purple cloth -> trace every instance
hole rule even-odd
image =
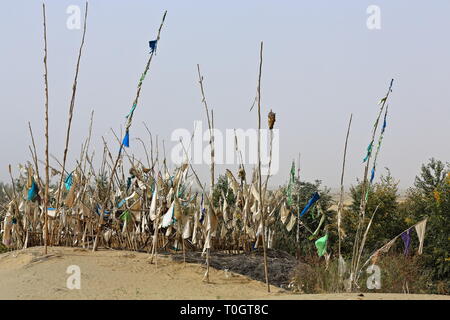
[[[401,236],[402,239],[405,247],[404,253],[405,257],[407,254],[408,256],[409,250],[411,239],[410,230],[412,229],[408,229],[408,230],[402,233]]]

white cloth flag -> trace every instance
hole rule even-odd
[[[174,201],[173,201],[169,209],[163,217],[162,226],[164,228],[168,227],[169,226],[173,223],[174,205]]]
[[[211,243],[211,231],[207,231],[207,233],[203,249],[202,254],[202,256],[207,252],[205,251],[211,247],[210,241]]]
[[[151,221],[154,221],[156,218],[156,211],[157,195],[158,193],[157,188],[158,188],[156,183],[155,185],[155,189],[153,193],[152,199],[150,207],[150,213],[149,213]]]
[[[194,224],[192,238],[192,243],[195,244],[197,243],[197,233],[199,214],[197,210],[194,214]]]
[[[12,215],[10,215],[9,213],[5,216],[4,221],[3,239],[2,242],[3,244],[8,247],[11,245],[12,229],[13,224],[12,221]]]
[[[281,221],[284,225],[286,222],[290,212],[286,209],[285,205],[283,204],[281,208],[280,215]]]
[[[423,250],[423,246],[424,242],[425,232],[427,220],[429,218],[427,218],[415,225],[415,227],[419,240],[419,248],[418,253],[421,254],[422,254]]]
[[[291,217],[289,222],[287,226],[286,227],[288,232],[290,232],[294,226],[296,222],[297,218],[294,214],[291,214]]]
[[[184,226],[183,233],[182,235],[183,239],[188,239],[191,235],[191,219],[187,219],[187,220]]]

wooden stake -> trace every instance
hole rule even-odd
[[[74,80],[72,88],[72,94],[69,109],[69,114],[64,153],[63,155],[62,172],[59,183],[58,188],[56,208],[56,212],[55,213],[57,218],[59,216],[59,212],[63,182],[68,150],[69,146],[70,134],[74,108],[75,104],[75,99],[77,86],[77,82],[79,71],[81,56],[84,45],[85,39],[87,18],[88,12],[88,2],[86,2],[85,8],[84,25],[82,39],[78,55]]]
[[[368,192],[368,172],[369,164],[372,152],[369,152],[366,163],[364,173],[362,189],[361,198],[359,220],[355,238],[354,242],[353,249],[351,264],[351,272],[350,291],[352,286],[356,284],[356,270],[359,263],[358,258],[357,259],[358,254],[364,221],[367,202],[366,199],[366,192]],[[380,110],[372,131],[372,137],[370,145],[373,147],[373,145],[380,118],[392,89],[394,79],[392,79],[389,86],[386,96],[382,99],[381,104]]]
[[[263,42],[261,42],[260,49],[260,58],[259,71],[257,91],[258,117],[258,184],[260,200],[260,207],[262,223],[263,227],[262,234],[262,240],[264,256],[264,264],[265,278],[268,292],[270,292],[270,288],[268,272],[267,253],[265,234],[265,219],[264,200],[264,196],[262,192],[262,186],[261,163],[261,77],[262,73],[263,53]]]
[[[341,219],[343,207],[344,187],[344,177],[346,158],[347,149],[348,141],[352,119],[352,113],[349,120],[349,121],[345,142],[342,169],[341,175],[340,186],[340,196],[338,206],[337,216],[338,236],[338,259],[340,259],[341,255],[341,243],[342,239],[341,230]],[[339,275],[339,284],[341,280],[342,280]],[[339,267],[338,269],[338,273],[340,271]],[[338,289],[339,291],[339,287],[338,285]]]
[[[111,190],[113,178],[116,171],[123,148],[123,140],[119,149],[118,155],[115,162],[111,172],[111,176],[108,185],[107,191],[107,195],[109,195]],[[103,222],[103,213],[100,213],[99,222],[96,231],[95,239],[93,247],[94,252],[97,250],[100,231],[101,231],[101,226]],[[159,41],[162,28],[166,17],[167,11],[165,11],[163,16],[162,21],[158,30],[157,39],[155,40]],[[151,62],[154,55],[154,50],[150,55],[145,68],[144,73],[145,74],[147,73],[150,67]],[[135,98],[133,104],[137,106],[140,95],[141,89],[141,85],[138,85],[138,87]],[[108,198],[106,198],[102,207],[102,210],[105,210],[108,202]],[[131,126],[131,122],[133,114],[129,114],[128,122]]]
[[[44,68],[45,98],[45,139],[46,143],[45,148],[45,180],[44,203],[44,235],[45,239],[44,244],[44,254],[47,254],[48,230],[48,215],[49,181],[49,142],[48,125],[49,121],[48,116],[48,85],[47,52],[47,43],[46,16],[45,5],[43,2],[43,14],[44,36]]]
[[[150,137],[150,150],[151,166],[150,168],[153,175],[154,176],[155,176],[154,167],[155,165],[153,155],[153,141],[151,132],[145,122],[143,122],[144,125]]]
[[[202,98],[203,103],[205,108],[205,112],[207,116],[208,126],[210,134],[209,140],[211,160],[210,171],[210,177],[211,181],[210,190],[210,198],[212,202],[215,181],[214,174],[214,160],[215,156],[214,143],[214,136],[213,132],[214,126],[213,119],[213,110],[211,110],[211,119],[209,113],[208,106],[205,95],[204,91],[203,82],[203,76],[201,75],[200,68],[199,64],[197,64],[197,68]],[[207,248],[206,261],[207,266],[207,270],[205,276],[207,282],[209,283],[209,276],[210,254],[210,250],[211,249]],[[207,214],[214,214],[213,210],[209,210]],[[211,209],[214,205],[211,201],[210,205]],[[210,217],[207,218],[210,219]]]

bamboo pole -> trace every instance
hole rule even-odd
[[[193,167],[191,162],[189,159],[187,151],[183,143],[181,139],[180,142],[183,148],[188,163],[196,179],[196,181],[203,193],[206,197],[209,204],[209,208],[213,215],[215,215],[215,211],[212,200],[212,194],[211,192],[209,196],[206,192],[205,189],[201,183],[201,182],[196,172]],[[209,266],[210,262],[209,257],[209,252],[207,249],[207,258],[206,262],[207,266],[207,272],[205,273],[204,280],[205,278],[208,284],[209,282]],[[191,139],[191,141],[193,137],[192,135]]]
[[[260,49],[260,56],[259,71],[257,91],[258,119],[258,188],[260,200],[260,209],[263,228],[262,233],[262,240],[264,256],[264,266],[265,278],[268,291],[270,293],[270,288],[268,272],[267,253],[265,234],[265,219],[264,200],[264,196],[262,192],[262,186],[261,163],[261,78],[262,74],[263,54],[263,43],[261,40]]]
[[[153,141],[151,132],[148,127],[146,123],[144,121],[143,123],[144,125],[147,132],[148,132],[150,139],[150,149],[151,167],[151,171],[153,175],[155,175],[154,168],[155,164],[153,156]]]
[[[347,148],[349,135],[351,126],[352,119],[352,115],[351,113],[350,117],[345,141],[342,167],[340,185],[340,194],[338,206],[337,216],[338,238],[338,259],[340,259],[341,255],[341,244],[342,240],[341,227],[341,220],[343,207],[344,187],[344,177],[346,158]],[[339,281],[343,280],[342,279],[341,280],[339,276]]]
[[[88,3],[86,0],[85,9],[84,24],[83,29],[83,33],[78,55],[76,67],[74,80],[72,88],[72,94],[69,109],[69,113],[67,130],[66,135],[65,147],[63,156],[62,171],[58,187],[57,200],[55,213],[57,218],[59,215],[59,211],[61,204],[60,205],[61,198],[62,188],[64,177],[64,173],[66,164],[69,145],[70,138],[70,134],[72,121],[75,104],[76,91],[81,57],[85,41],[86,27],[88,11]]]
[[[44,254],[47,254],[48,230],[48,211],[49,189],[50,180],[49,173],[49,134],[48,99],[48,79],[47,56],[47,41],[46,32],[47,34],[46,25],[46,18],[45,5],[43,2],[43,9],[44,31],[44,67],[45,71],[44,75],[45,89],[45,181],[44,204],[44,215],[45,213],[44,222],[44,233],[45,237],[44,250]]]
[[[10,164],[9,163],[8,169],[10,176],[11,182],[13,193],[14,199],[13,201],[15,205],[17,212],[19,212],[19,208],[17,203],[18,199],[18,196],[16,192],[14,180],[12,174],[12,169]]]
[[[207,116],[208,126],[210,134],[209,138],[210,152],[211,159],[210,170],[210,177],[211,181],[210,188],[210,197],[212,202],[215,181],[214,174],[214,159],[215,155],[214,144],[214,136],[213,132],[214,128],[213,121],[213,110],[211,110],[211,118],[210,118],[208,106],[204,91],[203,82],[204,79],[201,73],[199,64],[197,64],[197,68],[200,87],[202,99],[202,103],[204,104],[206,116]],[[209,276],[210,254],[210,250],[211,249],[207,248],[206,261],[207,266],[207,270],[205,276],[207,282],[209,282]],[[215,205],[212,203],[210,203],[210,207],[213,207]]]
[[[93,123],[94,115],[94,110],[92,110],[91,113],[89,130],[88,131],[88,137],[86,143],[84,154],[84,156],[83,171],[87,170],[86,169],[86,166],[88,155],[90,144],[92,132]],[[80,161],[83,161],[81,158]]]
[[[112,185],[113,177],[116,171],[123,148],[123,140],[119,149],[119,152],[111,172],[111,176],[108,184],[107,193],[105,194],[109,195]],[[101,231],[101,226],[103,222],[103,213],[100,213],[99,223],[96,229],[96,233],[95,238],[93,249],[94,253],[97,250],[100,231]],[[142,86],[141,87],[142,81],[140,81],[137,90],[136,95],[133,102],[133,106],[137,106],[139,99]],[[158,30],[156,41],[159,41],[162,28],[166,17],[167,11],[165,11],[163,16],[162,21]],[[152,51],[146,65],[144,70],[144,74],[147,74],[151,64],[151,62],[155,52]],[[132,118],[134,113],[130,113],[128,120],[129,125],[131,125]],[[102,210],[106,210],[107,200],[109,199],[105,199],[104,206],[103,204]],[[142,80],[142,75],[141,78]]]
[[[37,183],[40,189],[42,188],[41,178],[40,177],[38,164],[36,147],[33,133],[30,122],[28,122],[29,129],[32,142],[33,149],[32,150],[30,146],[30,150],[33,160],[36,170],[37,179]]]
[[[349,289],[351,290],[353,285],[356,285],[356,269],[359,262],[357,259],[360,243],[360,238],[362,235],[362,228],[364,223],[365,213],[367,202],[367,198],[369,190],[368,181],[368,170],[371,156],[372,152],[368,150],[367,160],[364,171],[364,175],[362,188],[359,219],[358,225],[354,242],[353,249],[351,264],[351,278],[350,285]],[[381,101],[381,105],[379,113],[374,125],[372,133],[372,137],[370,145],[373,149],[373,145],[380,118],[390,94],[392,92],[392,88],[394,79],[392,78],[387,92],[385,96]]]

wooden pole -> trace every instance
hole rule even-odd
[[[346,136],[343,156],[343,160],[341,176],[340,185],[340,194],[338,206],[337,216],[338,238],[338,259],[342,258],[341,257],[341,244],[342,240],[341,227],[341,220],[343,207],[344,189],[344,177],[346,158],[347,149],[348,141],[350,130],[352,119],[352,115],[351,113],[350,117]],[[339,282],[341,281],[340,274],[339,275]],[[340,268],[338,268],[338,272],[340,272]],[[339,291],[339,286],[338,289]]]
[[[123,147],[123,140],[119,149],[118,155],[114,164],[112,168],[107,190],[107,195],[109,195],[111,190],[113,179],[115,173],[120,160],[122,151],[124,146]],[[97,251],[99,236],[101,230],[101,226],[103,222],[103,213],[100,213],[99,222],[96,229],[96,233],[93,247],[93,251]],[[137,106],[140,95],[142,82],[140,79],[139,83],[135,98],[133,102],[133,106]],[[148,72],[153,57],[155,52],[153,50],[148,60],[146,66],[144,70],[144,76]],[[165,11],[159,28],[156,41],[159,41],[162,28],[166,17],[167,11]],[[105,210],[108,202],[108,198],[107,196],[102,207],[102,210]],[[128,120],[128,124],[131,125],[133,113],[130,113]]]
[[[78,76],[79,72],[80,63],[82,52],[84,46],[86,30],[87,17],[88,13],[88,2],[86,2],[85,7],[85,11],[83,32],[81,44],[79,50],[76,67],[74,80],[72,88],[72,94],[69,109],[69,113],[67,130],[66,135],[65,147],[63,156],[62,171],[58,188],[56,208],[55,212],[57,217],[59,216],[58,211],[60,207],[62,188],[64,178],[64,174],[66,163],[69,144],[71,127],[75,102],[76,93]]]
[[[259,71],[257,91],[258,117],[258,185],[260,200],[260,209],[263,228],[262,233],[262,240],[264,256],[264,264],[265,278],[268,292],[270,292],[270,287],[268,273],[267,252],[265,234],[265,219],[264,200],[264,196],[262,192],[262,186],[261,163],[261,77],[262,73],[263,53],[263,42],[261,42],[260,49],[260,56]]]
[[[180,138],[180,142],[183,148],[183,150],[186,156],[187,161],[195,177],[197,183],[206,197],[208,202],[209,202],[209,208],[211,212],[211,214],[215,215],[215,211],[214,207],[212,203],[212,194],[211,192],[208,196],[208,193],[206,193],[205,189],[201,183],[201,182],[189,159],[187,151],[181,139]],[[207,266],[207,271],[204,278],[209,284],[209,266],[210,262],[209,257],[209,252],[207,248],[207,258],[206,262]],[[192,135],[191,140],[193,137]]]
[[[29,129],[32,142],[33,149],[32,150],[30,146],[30,151],[32,156],[36,171],[37,179],[37,181],[36,181],[40,189],[43,187],[41,181],[38,164],[36,147],[33,133],[32,129],[31,124],[32,123],[28,122]]]
[[[48,215],[49,181],[49,140],[48,125],[49,121],[48,114],[48,85],[47,52],[47,39],[46,16],[45,5],[43,2],[43,14],[44,36],[44,65],[45,99],[45,162],[45,180],[44,203],[44,233],[45,237],[44,246],[44,254],[47,254],[48,230]]]
[[[357,258],[359,249],[360,242],[360,238],[362,235],[362,230],[365,216],[365,212],[367,203],[366,194],[368,191],[368,172],[369,164],[372,152],[370,151],[368,154],[365,167],[363,181],[361,197],[360,209],[359,220],[355,238],[353,248],[352,258],[351,265],[351,272],[350,291],[355,283],[356,286],[356,272],[357,266],[359,262]],[[370,145],[373,149],[373,145],[380,118],[392,89],[394,79],[392,79],[385,97],[381,101],[381,105],[379,113],[373,128],[371,141]]]
[[[155,175],[154,168],[155,165],[153,155],[153,141],[151,132],[145,122],[143,122],[144,125],[147,132],[148,132],[150,139],[150,150],[151,166],[150,168],[153,175],[153,176]]]
[[[210,176],[211,181],[210,186],[210,198],[212,202],[213,197],[213,193],[215,180],[214,175],[214,136],[213,132],[214,126],[213,121],[213,110],[211,110],[211,118],[210,116],[208,106],[205,95],[204,91],[203,82],[203,77],[201,73],[199,64],[197,64],[197,68],[198,74],[201,93],[202,99],[202,103],[204,104],[206,116],[207,116],[208,126],[210,134],[209,141],[211,155]],[[207,248],[206,257],[207,270],[205,276],[207,282],[209,282],[209,276],[210,254],[210,250],[211,249]],[[211,201],[210,206],[211,207],[215,206]],[[214,214],[210,209],[209,211],[210,214]],[[210,217],[207,218],[210,219]]]

